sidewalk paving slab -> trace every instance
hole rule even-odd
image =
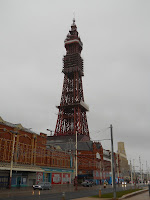
[[[86,197],[82,197],[84,198],[72,199],[73,200],[113,200],[110,198],[98,198]]]
[[[126,198],[126,200],[150,200],[149,192],[143,192],[145,193],[140,194],[130,197]]]
[[[125,195],[118,199],[120,200],[127,199],[135,196],[135,198],[139,196],[139,195],[142,196],[142,194],[148,191],[147,187],[146,189],[145,189],[131,193]]]
[[[123,196],[124,197],[119,198],[119,200],[127,199],[128,200],[150,200],[148,189],[144,189],[144,190],[131,193]],[[101,198],[87,197],[83,197],[85,198],[80,198],[74,200],[112,200],[112,198]]]

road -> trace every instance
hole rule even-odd
[[[58,187],[53,189],[49,191],[48,190],[42,191],[37,190],[33,191],[31,188],[22,190],[15,190],[9,191],[11,190],[5,190],[5,192],[1,190],[0,193],[0,200],[19,200],[17,199],[22,200],[62,200],[62,195],[64,190],[65,192],[65,200],[69,200],[78,198],[91,196],[96,195],[98,195],[100,187],[101,186],[94,186],[89,188],[79,187],[77,191],[75,191],[73,186],[68,186],[70,187],[64,187],[60,188]],[[111,186],[106,186],[108,187],[104,189],[103,187],[101,190],[102,194],[112,192],[113,190]],[[123,190],[126,189],[131,188],[131,186],[127,186],[127,188],[117,187],[117,191]]]

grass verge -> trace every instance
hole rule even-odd
[[[124,195],[135,192],[140,190],[142,189],[129,189],[131,190],[126,190],[117,192],[116,194],[117,198],[119,198],[123,196]],[[105,194],[103,194],[102,193],[101,198],[113,198],[113,193],[109,193]],[[97,195],[95,195],[91,197],[99,198],[99,196]]]

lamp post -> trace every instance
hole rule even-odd
[[[11,156],[10,170],[9,184],[9,189],[11,189],[11,182],[12,177],[13,163],[14,153],[15,139],[16,135],[17,137],[18,132],[12,131],[10,131],[13,135],[12,149]]]
[[[52,132],[55,132],[53,130],[47,129],[45,130],[50,131],[50,136],[52,136]]]
[[[117,168],[118,180],[118,187],[119,185],[119,176],[120,178],[119,171],[119,154],[117,154]]]
[[[76,132],[76,143],[75,147],[76,147],[75,160],[75,190],[77,190],[77,175],[78,177],[77,170],[77,166],[78,168],[77,163],[77,130]]]
[[[131,177],[131,184],[133,187],[133,179],[132,168],[131,159],[130,161],[130,165]]]
[[[113,183],[113,191],[114,199],[116,199],[116,188],[115,175],[115,169],[114,156],[113,143],[113,129],[112,125],[110,125],[111,137],[111,148],[112,162],[112,169],[113,181],[112,179]]]

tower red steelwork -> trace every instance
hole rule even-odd
[[[66,54],[63,59],[63,68],[62,72],[64,73],[64,80],[62,94],[60,104],[61,105],[56,107],[59,109],[58,116],[58,117],[55,130],[55,136],[66,135],[75,135],[77,130],[77,135],[84,135],[89,136],[89,133],[87,120],[86,113],[89,109],[87,105],[85,104],[84,99],[82,83],[82,76],[84,76],[83,67],[83,60],[80,55],[83,47],[83,45],[79,36],[75,22],[75,20],[73,20],[73,24],[71,25],[71,29],[68,34],[64,42],[66,50]]]

